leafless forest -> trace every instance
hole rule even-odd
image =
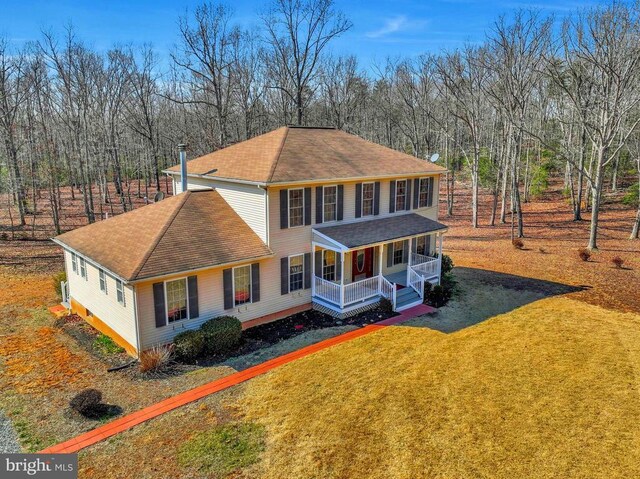
[[[0,196],[8,223],[2,233],[28,230],[31,216],[46,215],[51,219],[51,236],[65,229],[60,217],[65,189],[81,198],[86,222],[99,220],[105,211],[126,211],[134,207],[140,196],[152,197],[163,185],[163,169],[177,162],[176,144],[187,143],[192,158],[287,124],[330,125],[427,160],[436,151],[449,172],[441,191],[452,214],[458,176],[471,184],[472,223],[513,223],[512,236],[521,237],[528,233],[521,206],[543,192],[552,177],[563,177],[568,204],[576,220],[591,220],[589,248],[597,248],[599,214],[604,193],[624,189],[626,202],[639,210],[629,223],[630,239],[638,239],[640,231],[640,6],[614,2],[604,7],[577,11],[561,20],[533,11],[520,11],[496,20],[482,44],[410,58],[391,58],[373,67],[359,64],[357,57],[332,55],[331,41],[349,30],[353,24],[328,0],[273,0],[259,30],[245,31],[236,24],[232,8],[219,4],[204,4],[178,20],[177,46],[168,58],[159,58],[151,46],[114,47],[106,53],[93,50],[68,27],[43,31],[39,40],[20,47],[0,38]],[[478,217],[479,188],[491,192],[490,218]]]

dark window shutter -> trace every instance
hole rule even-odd
[[[429,207],[433,206],[433,203],[435,180],[432,176],[430,179],[429,177],[428,190],[428,205]]]
[[[251,297],[252,303],[256,303],[256,302],[260,301],[260,272],[259,263],[253,263],[251,266],[252,283],[251,288],[252,286],[252,292]]]
[[[431,255],[431,235],[425,235],[426,240],[425,241],[425,247],[426,255],[429,256]]]
[[[420,179],[416,178],[414,181],[413,202],[413,208],[415,209],[419,208],[419,197],[420,183]]]
[[[316,223],[318,224],[323,222],[323,188],[322,186],[318,186],[317,188],[316,186]]]
[[[225,310],[234,308],[233,291],[233,284],[232,269],[228,268],[223,270],[223,280],[224,302],[224,308]]]
[[[289,294],[289,261],[288,257],[282,257],[281,260],[281,295]]]
[[[341,279],[342,269],[342,259],[340,254],[336,253],[336,271],[335,275],[336,281],[340,281],[342,278]]]
[[[394,247],[393,243],[389,243],[388,245],[387,243],[387,267],[392,267],[393,265],[393,257]]]
[[[311,187],[304,188],[304,211],[305,219],[304,224],[307,225],[311,225],[311,189]]]
[[[337,188],[337,219],[338,221],[342,221],[344,216],[344,185],[338,185]]]
[[[409,178],[406,182],[405,206],[405,210],[411,210],[411,197],[412,199],[411,192],[411,183],[412,183],[410,179]]]
[[[288,228],[288,189],[280,190],[280,226],[282,230]]]
[[[187,278],[188,283],[189,317],[191,319],[198,318],[199,314],[198,284],[197,278],[196,274]]]
[[[411,240],[411,251],[412,253],[416,253],[417,251],[417,242],[418,238],[416,237]]]
[[[395,196],[396,184],[395,180],[391,180],[393,181],[390,181],[390,186],[389,207],[389,213],[394,213],[395,211]]]
[[[165,297],[164,292],[164,283],[161,282],[153,284],[154,303],[155,317],[155,321],[156,327],[161,327],[166,325]]]
[[[380,211],[380,193],[381,187],[380,182],[375,182],[374,191],[374,215],[379,215]]]
[[[322,250],[319,250],[315,252],[315,276],[322,278],[323,277],[322,270]]]
[[[311,253],[305,253],[304,256],[304,263],[303,261],[304,269],[304,289],[308,289],[311,288]]]
[[[407,263],[408,261],[409,245],[409,241],[408,240],[404,240],[403,243],[403,250],[402,261],[403,263]]]
[[[354,186],[356,186],[355,211],[355,217],[359,219],[362,215],[362,185],[363,184],[359,183]]]

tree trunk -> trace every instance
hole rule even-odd
[[[597,250],[597,237],[599,216],[603,179],[603,169],[602,165],[606,154],[606,147],[599,147],[597,154],[597,162],[595,166],[596,170],[595,178],[591,188],[591,217],[590,234],[588,248],[591,250]]]

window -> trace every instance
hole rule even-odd
[[[124,291],[124,286],[122,281],[117,279],[116,280],[116,290],[117,300],[121,305],[126,306],[126,303]]]
[[[289,208],[289,226],[292,227],[300,226],[304,225],[304,190],[300,188],[301,189],[292,189],[288,190]]]
[[[426,235],[424,236],[420,236],[415,239],[416,243],[416,253],[422,255],[428,255],[427,246],[427,237]]]
[[[328,186],[323,188],[323,222],[328,222],[337,220],[337,186]]]
[[[404,242],[402,241],[398,241],[400,242],[394,242],[393,245],[393,264],[395,265],[403,263],[404,246]]]
[[[236,306],[251,302],[251,268],[250,264],[245,266],[237,267],[233,269],[234,283],[234,302]]]
[[[336,275],[336,253],[331,250],[323,250],[322,278],[328,281],[335,281]]]
[[[396,183],[395,209],[395,211],[402,211],[406,209],[406,196],[407,180],[397,180]]]
[[[77,274],[78,273],[77,256],[74,252],[73,254],[72,252],[71,257],[72,271]]]
[[[99,276],[100,290],[106,294],[108,294],[107,285],[106,275],[104,270],[100,269],[99,272]]]
[[[418,207],[428,207],[432,206],[432,198],[433,182],[433,178],[421,178],[419,184],[419,203]]]
[[[303,289],[304,283],[303,281],[304,277],[304,255],[298,255],[289,257],[289,291],[291,292]]]
[[[84,258],[79,258],[80,274],[82,278],[88,279],[86,264],[86,262]]]
[[[187,287],[187,283],[186,278],[165,282],[167,309],[167,318],[169,323],[186,319],[188,318]]]
[[[369,216],[374,214],[374,183],[363,183],[362,188],[362,216]]]

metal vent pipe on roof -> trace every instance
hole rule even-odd
[[[186,144],[180,144],[178,146],[180,160],[181,182],[182,192],[186,192],[188,188],[187,181],[187,176],[186,153]]]

